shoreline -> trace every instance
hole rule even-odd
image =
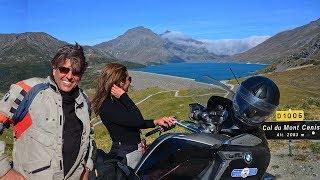
[[[208,83],[200,82],[196,81],[195,79],[169,75],[154,73],[147,72],[134,70],[129,70],[129,74],[133,77],[133,89],[145,89],[151,87],[159,87],[166,90],[170,90],[177,89],[195,87],[208,87],[208,86],[212,87],[213,85]],[[235,86],[227,82],[230,80],[216,80],[227,86],[231,87],[232,90]]]
[[[189,78],[178,76],[169,75],[156,73],[147,72],[143,71],[133,70],[129,70],[129,74],[131,72],[143,73],[151,75],[154,75],[167,77],[178,78],[182,79],[191,80],[195,81],[195,79]]]

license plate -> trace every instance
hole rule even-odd
[[[304,111],[302,110],[289,110],[287,111],[276,111],[276,121],[303,121],[304,119]]]

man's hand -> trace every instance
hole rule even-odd
[[[111,89],[111,95],[112,95],[117,98],[120,98],[121,95],[125,93],[125,91],[121,88],[114,84]]]
[[[12,169],[10,170],[2,177],[0,177],[1,180],[26,180],[26,178],[25,178],[18,172]]]

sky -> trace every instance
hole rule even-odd
[[[243,39],[251,37],[264,37],[274,35],[282,31],[298,27],[320,18],[320,0],[255,0],[222,0],[218,1],[214,0],[103,0],[99,1],[79,0],[0,0],[0,16],[1,18],[0,33],[43,32],[45,32],[61,40],[71,43],[78,42],[81,44],[92,45],[113,39],[122,34],[129,29],[138,26],[144,26],[159,34],[167,30],[178,32],[188,35],[188,37],[210,41],[232,39]]]

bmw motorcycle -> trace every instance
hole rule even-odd
[[[185,133],[167,133],[160,136],[149,146],[135,167],[131,169],[123,165],[118,166],[126,173],[126,179],[197,179],[201,180],[214,179],[273,179],[265,175],[270,161],[270,153],[267,141],[263,132],[259,126],[272,114],[278,104],[277,99],[269,101],[277,93],[277,87],[270,79],[259,76],[257,78],[244,81],[238,88],[236,94],[226,85],[210,77],[201,77],[201,81],[211,85],[210,89],[214,89],[212,95],[206,94],[206,96],[200,94],[195,90],[187,94],[194,102],[189,104],[190,113],[189,120],[177,120],[176,127],[180,127],[186,130]],[[270,99],[263,99],[260,93],[273,93],[272,97],[263,96]],[[161,128],[156,128],[146,134],[148,136],[158,132]]]

